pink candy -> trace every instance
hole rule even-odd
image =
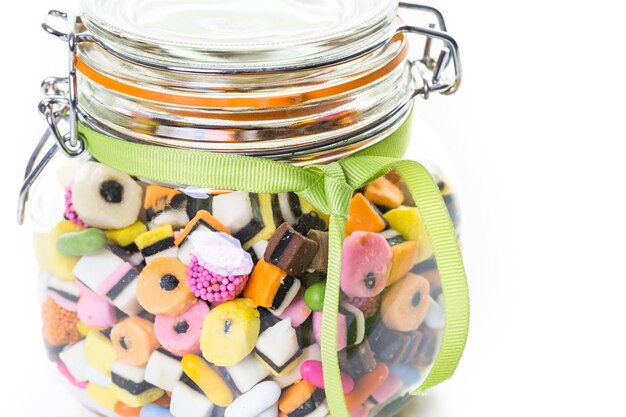
[[[79,319],[86,325],[96,327],[112,327],[117,321],[114,307],[109,300],[97,294],[81,283],[82,282],[76,281],[80,289],[80,297],[77,306],[77,314]]]
[[[199,264],[197,257],[193,256],[187,270],[188,276],[187,281],[191,290],[197,297],[210,302],[221,302],[231,300],[237,297],[243,291],[248,279],[248,275],[226,276],[219,275],[208,270]]]
[[[347,334],[348,332],[346,318],[342,313],[338,313],[337,330],[337,351],[340,351],[347,347]],[[317,342],[321,345],[321,341],[323,314],[322,312],[314,312],[313,315],[313,328],[315,337]]]
[[[80,226],[85,227],[89,226],[83,222],[79,217],[74,208],[72,202],[72,190],[71,186],[66,187],[65,194],[65,217],[73,223]]]
[[[304,297],[304,292],[305,291],[301,290],[288,307],[284,311],[279,317],[282,319],[291,319],[292,327],[297,328],[298,327],[307,320],[311,313],[311,309],[305,304]]]
[[[157,315],[154,324],[154,332],[157,339],[163,348],[176,355],[183,356],[187,354],[200,353],[200,339],[204,318],[208,315],[210,310],[208,306],[205,302],[199,301],[194,304],[185,312],[177,316]]]
[[[322,363],[320,361],[311,360],[301,363],[300,372],[302,378],[314,386],[323,389],[324,387],[324,383]],[[354,388],[354,380],[350,376],[345,373],[341,372],[341,378],[344,394],[350,393]]]

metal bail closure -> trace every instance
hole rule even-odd
[[[411,61],[412,67],[417,74],[415,78],[416,86],[413,97],[420,95],[425,99],[429,98],[431,91],[446,95],[454,94],[459,88],[462,80],[462,72],[459,48],[455,39],[448,34],[444,18],[440,11],[432,7],[409,2],[399,2],[400,8],[424,12],[434,16],[438,24],[430,24],[428,28],[409,25],[400,26],[397,30],[398,33],[420,35],[426,37],[422,58]],[[436,59],[432,58],[432,45],[434,39],[443,42],[444,46],[440,51]],[[451,80],[449,74],[450,61],[452,61],[454,73]],[[438,30],[434,29],[438,25]]]

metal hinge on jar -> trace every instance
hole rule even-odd
[[[58,19],[68,26],[66,31],[56,29],[48,20],[42,24],[43,29],[52,36],[68,44],[68,61],[69,73],[67,78],[47,78],[42,84],[42,91],[46,97],[39,103],[39,111],[44,117],[48,126],[45,132],[28,162],[23,186],[20,193],[17,217],[18,223],[22,224],[29,189],[55,153],[59,149],[69,157],[77,157],[85,152],[85,144],[77,133],[79,109],[77,100],[76,55],[78,45],[84,42],[94,43],[109,53],[126,62],[150,68],[176,72],[199,73],[232,73],[227,69],[202,69],[184,68],[140,60],[125,53],[114,49],[85,29],[80,18],[71,16],[63,12],[53,10],[48,13],[48,19]],[[400,9],[423,12],[434,18],[437,22],[426,27],[411,25],[402,25],[396,28],[394,34],[417,35],[425,38],[422,56],[414,60],[410,60],[414,82],[413,98],[419,96],[427,100],[432,92],[448,95],[456,92],[461,84],[462,74],[458,44],[446,31],[445,21],[441,13],[435,8],[410,2],[399,2]],[[298,64],[286,67],[264,68],[252,72],[295,71],[338,64],[358,57],[378,48],[391,41],[392,37],[357,53],[332,62]],[[51,137],[55,142],[43,156],[39,158]],[[437,41],[444,45],[433,55],[433,44]]]

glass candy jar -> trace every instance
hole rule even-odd
[[[49,126],[31,158],[20,198],[19,221],[23,220],[27,199],[44,294],[42,301],[43,335],[50,358],[65,383],[87,407],[104,416],[245,417],[391,416],[412,397],[451,376],[465,343],[468,318],[467,288],[457,241],[458,212],[455,195],[444,176],[433,177],[420,163],[401,160],[410,139],[414,97],[456,92],[462,72],[456,43],[447,33],[441,14],[429,7],[389,0],[300,1],[200,0],[84,0],[76,17],[53,10],[43,29],[69,44],[69,77],[45,79],[40,110]],[[424,28],[405,24],[398,14],[399,7],[426,15],[437,23]],[[410,59],[409,40],[423,51],[420,59]]]

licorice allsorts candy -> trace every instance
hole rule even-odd
[[[271,199],[275,225],[279,225],[285,222],[292,226],[301,233],[306,235],[310,229],[326,230],[328,223],[328,216],[327,216],[316,211],[311,204],[302,199],[296,193],[290,192],[273,195]]]
[[[425,367],[430,366],[433,362],[437,351],[438,341],[436,332],[432,329],[425,325],[423,325],[419,328],[419,332],[423,335],[421,343],[412,363],[419,367]]]
[[[106,230],[124,228],[137,220],[142,203],[143,190],[128,174],[117,171],[105,165],[92,161],[84,162],[76,174],[71,189],[71,200],[73,207],[80,219],[90,226]]]
[[[82,256],[74,268],[73,272],[77,279],[79,280],[98,295],[107,297],[115,306],[128,315],[135,315],[143,311],[136,298],[137,272],[133,266],[119,257],[109,250],[104,250],[97,254],[85,256]]]
[[[192,239],[190,239],[191,236],[197,233],[210,231],[230,234],[230,229],[225,226],[207,211],[203,210],[199,210],[188,224],[184,228],[176,238],[175,243],[178,247],[178,257],[186,266],[190,263],[195,248]]]
[[[353,378],[357,379],[364,375],[373,371],[377,363],[373,352],[367,339],[363,341],[363,342],[353,348],[342,351],[338,353],[340,368],[349,373]]]
[[[145,380],[153,385],[166,391],[172,391],[175,385],[179,380],[183,374],[181,363],[181,358],[172,354],[164,349],[156,349],[151,355],[146,366],[145,375]]]
[[[368,341],[378,360],[389,363],[406,363],[415,360],[418,350],[422,341],[423,335],[420,331],[406,332],[400,332],[389,329],[382,322],[377,325],[369,336]]]
[[[57,304],[69,311],[76,311],[78,302],[80,295],[80,290],[75,281],[63,281],[51,275],[48,282],[47,288],[47,292],[50,297],[54,299]]]
[[[224,373],[227,380],[238,392],[243,394],[251,389],[261,381],[267,378],[270,374],[270,370],[258,360],[254,354],[251,354],[236,364],[224,368]]]
[[[295,230],[288,223],[283,223],[278,227],[268,243],[264,256],[264,260],[277,266],[290,275],[295,276],[301,275],[311,263],[317,252],[318,248],[317,242],[307,238]]]
[[[337,350],[340,351],[346,348],[360,344],[364,340],[365,330],[365,319],[362,311],[348,303],[342,302],[339,307],[337,326]],[[313,315],[313,329],[317,341],[321,346],[321,338],[323,318],[323,312],[315,312]]]
[[[268,328],[260,334],[255,347],[254,352],[257,357],[263,364],[267,366],[274,375],[278,376],[290,370],[290,367],[295,365],[296,360],[302,355],[302,350],[299,345],[297,335],[295,330],[291,325],[290,319],[285,319]]]
[[[301,356],[297,360],[295,365],[290,370],[279,377],[273,377],[273,380],[279,384],[283,388],[288,387],[302,379],[300,372],[300,365],[306,361],[321,361],[321,353],[320,346],[315,343],[304,348]]]
[[[260,260],[255,266],[244,290],[243,296],[252,299],[258,306],[267,308],[274,314],[280,316],[296,297],[301,287],[301,282],[278,267],[264,260]]]
[[[264,194],[249,193],[237,191],[219,195],[214,197],[212,206],[213,214],[220,222],[230,229],[234,237],[241,241],[243,248],[247,249],[260,240],[270,239],[276,228],[273,218],[270,195]]]
[[[325,417],[329,410],[325,402],[326,396],[324,390],[315,387],[305,380],[301,381],[284,390],[279,401],[279,409],[282,415],[290,417]]]
[[[368,200],[360,193],[356,193],[351,200],[348,219],[346,223],[346,235],[349,235],[357,231],[379,233],[386,229],[388,225],[380,211]]]
[[[316,253],[308,267],[309,270],[317,271],[325,273],[327,272],[328,262],[329,240],[328,232],[317,230],[310,230],[307,234],[307,238],[312,240],[316,242],[318,246]]]
[[[178,229],[183,228],[190,220],[187,210],[187,198],[188,197],[181,193],[173,196],[168,204],[163,209],[163,210],[150,216],[148,212],[146,214],[150,220],[148,225],[151,230],[165,225],[171,225],[173,228]]]
[[[111,329],[106,329],[102,331],[92,330],[86,335],[84,350],[85,356],[89,364],[97,371],[106,377],[110,377],[112,364],[117,360],[117,354],[110,339],[110,333]]]
[[[224,417],[255,417],[260,416],[271,407],[275,407],[281,395],[281,389],[274,381],[265,381],[258,384],[247,392],[243,394],[236,399],[226,408]]]
[[[135,238],[135,243],[148,263],[154,259],[162,257],[177,257],[178,248],[175,244],[173,229],[171,225],[165,225],[143,233]]]
[[[85,341],[81,340],[73,345],[67,347],[62,351],[60,352],[59,357],[60,361],[65,365],[68,371],[76,381],[86,381],[87,379],[85,372],[89,364],[85,355]]]
[[[405,242],[406,240],[399,232],[395,230],[390,228],[379,233],[387,240],[387,241],[390,247],[392,247],[398,244]]]
[[[145,368],[140,368],[116,361],[112,366],[112,380],[113,384],[111,387],[119,400],[132,407],[140,407],[153,402],[162,396],[165,392],[161,389],[156,387],[145,380]]]
[[[220,415],[220,409],[213,404],[192,381],[187,378],[184,378],[175,384],[171,394],[170,413],[175,417],[216,417]]]

